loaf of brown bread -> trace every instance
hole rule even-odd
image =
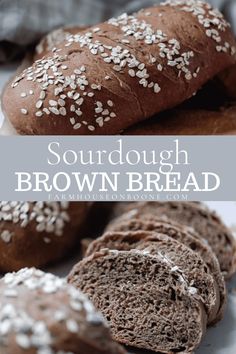
[[[168,354],[179,353],[192,353],[199,344],[205,331],[206,323],[206,315],[195,289],[185,281],[184,275],[177,269],[163,255],[153,256],[147,251],[134,250],[130,251],[104,250],[86,258],[76,265],[70,274],[67,280],[88,295],[98,309],[100,309],[110,325],[113,338],[120,342],[131,346]]]
[[[184,105],[182,105],[177,108],[162,113],[153,118],[135,125],[124,131],[123,135],[217,135],[236,134],[236,107],[234,103],[228,101],[236,98],[236,64],[222,71],[213,81],[206,84],[204,89],[198,92],[197,96]],[[70,34],[75,34],[80,32],[86,28],[75,26],[55,30],[44,37],[36,47],[34,56],[35,60],[39,59],[46,55],[52,49],[66,40]]]
[[[126,233],[141,231],[149,231],[164,234],[183,244],[199,255],[204,261],[214,277],[219,289],[220,299],[220,307],[216,319],[219,319],[223,317],[226,301],[226,291],[225,282],[220,269],[219,263],[211,248],[210,248],[198,234],[186,227],[166,220],[159,220],[151,215],[146,214],[136,218],[129,218],[128,220],[122,219],[108,226],[106,233],[91,243],[88,247],[86,254],[88,256],[104,248],[123,250],[129,250],[131,245],[133,245],[132,237],[126,237]],[[123,238],[131,242],[122,242]],[[134,240],[136,239],[135,233]]]
[[[3,109],[19,134],[116,134],[130,126],[168,108],[173,107],[192,96],[204,83],[221,71],[235,63],[235,40],[228,24],[217,10],[212,9],[210,5],[199,0],[173,0],[151,8],[143,10],[133,16],[123,15],[76,35],[72,35],[44,58],[37,61],[11,82],[3,97]]]
[[[32,268],[21,269],[18,273],[8,273],[4,278],[0,280],[0,350],[1,354],[92,354],[125,354],[125,351],[117,344],[112,341],[110,334],[105,321],[100,313],[96,311],[93,305],[86,296],[60,278],[54,276]]]
[[[41,267],[45,265],[56,261],[67,255],[69,250],[79,243],[80,237],[79,233],[88,213],[89,208],[89,204],[84,202],[22,202],[10,201],[12,202],[0,202],[0,272],[14,271],[27,266],[34,266]]]
[[[114,215],[118,216],[129,211],[125,218],[141,216],[145,214],[151,214],[157,217],[166,217],[183,225],[191,227],[209,244],[216,256],[220,264],[221,270],[226,278],[230,278],[235,273],[236,267],[236,242],[232,233],[218,216],[206,206],[202,203],[186,202],[139,202],[135,203],[118,203],[114,209]]]
[[[101,241],[99,245],[99,238],[96,242],[98,251],[108,248],[112,250],[130,250],[134,249],[143,250],[148,250],[149,253],[153,255],[158,255],[160,254],[168,260],[172,264],[174,268],[180,270],[185,275],[185,279],[192,287],[197,289],[197,293],[201,298],[205,307],[208,318],[208,324],[212,324],[218,320],[218,315],[220,307],[220,303],[219,288],[212,273],[210,271],[207,265],[200,256],[182,243],[164,234],[147,231],[131,231],[127,232],[111,232],[101,237]]]

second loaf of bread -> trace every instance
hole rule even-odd
[[[175,0],[141,11],[133,16],[124,15],[77,34],[69,36],[64,42],[17,77],[4,93],[3,106],[5,112],[19,134],[68,134],[115,134],[126,128],[159,112],[176,105],[192,96],[206,81],[235,62],[235,42],[228,24],[220,13],[209,5],[201,1],[185,0]]]

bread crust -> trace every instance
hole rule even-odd
[[[52,31],[42,38],[35,48],[34,58],[34,62],[35,61],[42,58],[50,52],[57,46],[66,41],[68,37],[72,34],[73,35],[78,33],[81,32],[87,28],[88,27],[82,26],[66,26],[68,27],[64,27],[56,29]]]
[[[40,267],[56,262],[66,256],[77,243],[79,248],[79,242],[81,237],[80,233],[87,216],[89,208],[89,204],[84,202],[75,202],[70,203],[56,202],[49,203],[45,202],[0,202],[0,272],[16,271],[23,267],[31,266]]]
[[[107,325],[101,314],[94,307],[87,297],[70,285],[67,284],[66,281],[55,276],[32,268],[25,268],[16,273],[8,273],[5,277],[0,280],[0,320],[1,324],[0,341],[0,352],[6,354],[36,354],[40,352],[55,354],[67,354],[71,353],[78,354],[125,354],[125,350],[120,346],[112,341]]]

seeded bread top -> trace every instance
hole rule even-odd
[[[2,201],[0,204],[0,272],[16,271],[24,267],[41,267],[55,262],[63,258],[75,245],[79,243],[84,225],[88,215],[90,203],[82,202],[34,202]]]
[[[81,31],[85,29],[85,27],[75,26],[71,27],[69,27],[59,28],[49,33],[49,34],[42,38],[42,39],[38,44],[35,49],[35,53],[34,58],[36,60],[41,58],[51,51],[57,46],[68,39],[69,39],[70,35],[73,34],[79,33]]]
[[[32,268],[25,268],[16,273],[8,273],[0,282],[1,296],[0,307],[0,352],[4,348],[4,353],[22,353],[26,351],[31,353],[40,354],[73,354],[82,353],[81,349],[75,349],[80,346],[80,341],[88,341],[86,353],[95,353],[97,349],[91,350],[91,345],[97,342],[98,353],[102,353],[101,346],[106,347],[106,340],[111,341],[106,323],[101,314],[97,312],[91,302],[82,293],[66,283],[66,281],[55,276]]]
[[[14,235],[15,234],[14,230],[10,231],[8,227],[9,224],[14,225],[21,228],[26,228],[29,223],[34,223],[35,227],[35,232],[41,232],[45,231],[49,234],[54,234],[58,236],[62,236],[64,227],[70,220],[70,216],[68,212],[69,206],[69,202],[24,202],[10,201],[12,202],[4,201],[0,201],[0,222],[6,226],[0,227],[0,237],[4,242],[9,243]],[[50,239],[46,238],[43,240],[47,243]]]

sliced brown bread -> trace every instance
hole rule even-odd
[[[119,216],[126,212],[130,211],[130,217],[138,216],[142,216],[145,214],[152,214],[158,217],[166,217],[183,225],[191,227],[204,239],[208,242],[218,259],[220,264],[221,270],[224,274],[225,278],[230,278],[236,270],[236,244],[235,239],[232,233],[217,215],[202,203],[192,202],[137,202],[135,203],[119,203],[115,208],[114,215]]]
[[[163,219],[156,217],[151,214],[144,214],[139,217],[130,217],[132,212],[129,212],[116,219],[108,225],[106,234],[93,242],[89,247],[87,251],[87,256],[102,248],[111,248],[114,239],[116,238],[114,234],[115,233],[131,231],[153,231],[164,234],[182,243],[187,246],[193,251],[199,254],[207,265],[214,277],[219,288],[220,296],[220,307],[217,319],[222,318],[226,303],[226,288],[224,279],[220,269],[219,263],[210,246],[195,232],[189,227],[180,225],[180,224],[169,220],[165,218]],[[113,234],[112,239],[110,238],[110,234]],[[122,247],[123,243],[119,246]]]
[[[151,255],[161,255],[172,264],[173,269],[177,269],[184,274],[185,274],[186,280],[192,287],[196,288],[203,301],[208,317],[208,325],[216,321],[220,306],[219,288],[212,274],[206,264],[199,255],[180,242],[166,235],[154,232],[144,231],[130,231],[128,232],[112,232],[104,235],[100,244],[101,248],[97,251],[106,248],[113,250],[127,250],[138,249],[143,250],[147,249]],[[96,242],[98,249],[99,243],[99,238]]]
[[[113,338],[122,343],[139,348],[150,350],[160,353],[192,353],[199,344],[205,332],[206,324],[206,317],[204,309],[198,296],[190,285],[183,281],[183,274],[177,270],[162,256],[152,256],[146,251],[133,250],[127,251],[104,250],[84,259],[74,267],[69,276],[68,281],[85,292],[103,314],[110,325]]]

